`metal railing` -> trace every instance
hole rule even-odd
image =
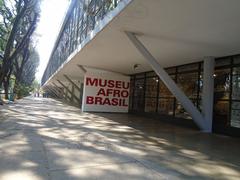
[[[48,80],[67,59],[72,52],[83,42],[89,34],[95,27],[97,23],[105,17],[107,13],[115,9],[121,0],[72,0],[64,21],[60,32],[54,47],[47,66],[45,70],[44,74],[42,78],[42,86]]]

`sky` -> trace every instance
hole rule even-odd
[[[37,39],[36,48],[39,54],[40,58],[40,63],[38,68],[38,72],[36,74],[36,78],[39,82],[41,79],[49,59],[52,50],[63,21],[64,18],[69,4],[69,0],[42,0],[41,7],[41,13],[40,20],[37,27],[36,31],[36,35]]]

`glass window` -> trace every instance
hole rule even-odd
[[[174,98],[159,98],[158,107],[158,113],[168,115],[173,115],[174,109]]]
[[[216,100],[223,99],[229,99],[230,82],[230,69],[221,69],[219,70],[215,70],[215,74],[214,75],[215,79],[214,80],[215,88],[214,97]]]
[[[223,101],[219,100],[221,101],[214,101],[214,120],[216,123],[216,125],[227,125],[227,123],[229,119],[229,101]]]
[[[176,72],[176,68],[174,67],[172,68],[167,68],[165,69],[168,74],[175,74]]]
[[[198,70],[199,64],[198,63],[194,63],[194,64],[185,65],[181,66],[178,67],[178,72],[185,72],[189,71]]]
[[[146,98],[145,101],[145,112],[156,112],[156,108],[157,104],[156,98]]]
[[[137,79],[136,81],[135,79],[134,94],[134,99],[133,106],[133,110],[139,111],[143,111],[144,109],[144,79]]]
[[[135,77],[137,79],[144,78],[145,76],[145,74],[143,73],[139,73],[141,74],[136,74]]]
[[[235,56],[233,62],[235,64],[240,64],[240,54],[239,56]]]
[[[158,83],[159,80],[158,77],[154,77],[150,78],[147,78],[146,81],[146,88],[145,97],[157,97],[157,93]]]
[[[141,97],[134,97],[133,108],[134,112],[135,111],[143,112],[144,108],[144,100],[143,96]]]
[[[135,80],[134,92],[134,96],[140,97],[138,96],[144,96],[144,79],[137,79],[139,80]]]
[[[198,72],[193,72],[195,73],[188,73],[182,74],[178,74],[177,83],[178,85],[189,98],[197,98],[198,88]]]
[[[133,109],[132,108],[133,98],[134,93],[133,95],[134,89],[134,82],[135,82],[132,78],[130,81],[130,90],[129,103],[129,110]]]
[[[233,74],[236,75],[240,75],[240,67],[234,67],[233,70]]]
[[[232,99],[235,100],[240,100],[240,74],[236,74],[232,76]]]
[[[159,97],[173,97],[172,93],[171,93],[162,81],[160,79],[159,84]]]
[[[224,66],[232,64],[231,63],[231,58],[223,58],[219,59],[216,59],[215,64],[216,67]]]
[[[234,127],[240,128],[240,101],[237,102],[237,101],[233,102],[232,101],[232,105],[231,118],[231,126]]]
[[[157,74],[153,71],[151,72],[147,72],[146,75],[148,77],[157,77]]]

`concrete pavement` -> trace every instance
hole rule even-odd
[[[205,134],[198,131],[166,124],[152,119],[125,114],[81,113],[79,109],[51,99],[31,98],[27,98],[12,105],[1,107],[0,112],[0,179],[3,180],[15,179],[20,180],[30,180],[50,179],[54,180],[81,179],[135,179],[133,180],[145,179],[240,179],[240,142],[238,138],[234,138],[211,134]]]

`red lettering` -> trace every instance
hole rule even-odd
[[[117,98],[113,98],[112,101],[112,106],[117,106],[118,104],[118,99]]]
[[[107,89],[106,92],[107,90],[106,95],[106,96],[110,96],[108,95],[113,94],[113,89]]]
[[[117,88],[121,88],[122,82],[120,81],[116,81],[116,83],[115,87]]]
[[[107,83],[107,80],[99,79],[99,86],[102,87],[106,87]]]
[[[122,85],[123,89],[129,89],[130,85],[129,81],[128,83],[124,82],[123,83],[123,87]],[[127,85],[125,88],[126,83]]]
[[[98,105],[103,105],[102,101],[102,97],[95,97],[95,104],[97,105],[100,104]]]
[[[100,96],[98,95],[106,96],[105,91],[102,87],[98,92],[97,95]]]
[[[86,100],[86,104],[94,104],[94,97],[90,96],[87,96]]]
[[[114,80],[109,80],[108,82],[108,86],[109,88],[113,88],[114,86]]]
[[[118,106],[122,106],[122,99],[119,99],[119,102]]]
[[[98,79],[96,78],[92,79],[89,77],[87,77],[86,80],[86,86],[90,86],[88,85],[92,86],[96,86],[97,88],[98,84]]]
[[[114,90],[113,95],[113,97],[120,97],[120,90]]]
[[[121,97],[124,97],[125,98],[129,96],[129,92],[125,90],[121,91]]]
[[[104,102],[103,100],[103,105],[111,105],[111,103],[109,99],[110,98],[105,98]]]

